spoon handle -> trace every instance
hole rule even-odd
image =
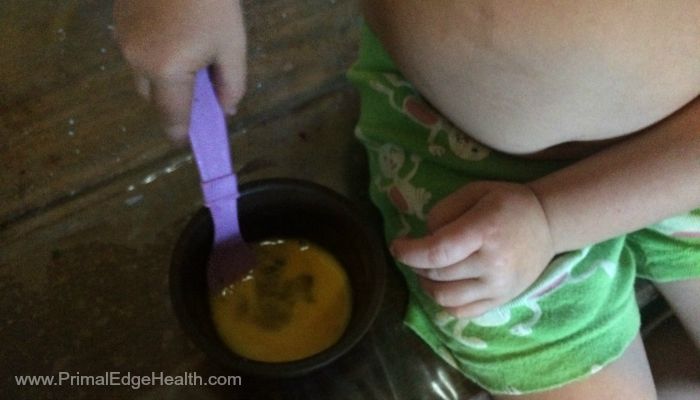
[[[217,98],[206,67],[197,72],[194,86],[189,133],[190,140],[202,182],[210,182],[233,174],[225,118]]]
[[[194,87],[189,130],[189,137],[200,176],[205,205],[210,209],[214,223],[215,243],[219,243],[234,236],[240,236],[237,211],[238,185],[232,166],[225,117],[217,98],[207,70],[203,68],[197,72]]]

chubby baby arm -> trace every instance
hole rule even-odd
[[[669,217],[700,207],[700,97],[696,97],[693,101],[663,120],[639,132],[630,138],[556,172],[528,184],[540,200],[548,219],[556,253],[572,250],[640,229]]]
[[[170,137],[179,143],[186,139],[195,72],[206,66],[213,66],[213,80],[219,100],[227,113],[233,114],[245,91],[246,67],[246,35],[239,0],[207,0],[203,1],[187,0],[115,0],[114,11],[117,38],[125,58],[134,69],[139,93],[153,102],[163,117],[166,129]]]
[[[491,182],[470,183],[437,204],[428,215],[428,235],[421,238],[399,238],[392,243],[392,252],[397,259],[415,270],[425,291],[449,312],[459,317],[475,317],[516,297],[536,280],[554,255],[576,249],[642,228],[668,217],[700,206],[700,100],[696,99],[677,112],[656,124],[619,143],[556,172],[526,184]]]

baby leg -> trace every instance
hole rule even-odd
[[[658,392],[659,398],[665,400],[697,399],[700,392],[700,352],[693,349],[700,350],[700,279],[676,281],[668,283],[656,283],[657,287],[668,301],[683,327],[679,326],[675,321],[667,321],[650,333],[649,337],[645,339],[650,361]],[[682,332],[684,326],[686,335]]]
[[[680,320],[695,344],[696,348],[700,349],[700,278],[678,281],[664,283],[656,283],[656,286],[670,304],[679,320]]]
[[[643,344],[641,339],[639,335],[620,358],[603,369],[584,380],[574,382],[560,388],[549,391],[519,396],[495,396],[495,400],[508,399],[526,400],[593,399],[626,400],[633,399],[645,400],[650,399],[656,399],[656,394],[652,377]]]

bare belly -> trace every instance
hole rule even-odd
[[[660,2],[622,2],[615,0],[596,0],[581,2],[484,0],[474,1],[375,0],[362,2],[367,22],[380,39],[402,72],[431,103],[456,125],[476,139],[496,149],[515,154],[531,154],[554,148],[567,148],[569,153],[576,153],[575,148],[593,149],[656,123],[688,103],[700,93],[700,3],[696,0],[675,0]]]

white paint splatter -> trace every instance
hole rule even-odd
[[[158,173],[154,173],[146,176],[141,182],[142,184],[146,185],[151,183],[157,179],[159,175]]]
[[[144,195],[142,194],[137,194],[139,195],[132,196],[126,199],[124,203],[128,206],[133,206],[143,201],[144,197]]]
[[[184,165],[192,161],[192,154],[187,155],[179,158],[174,161],[170,164],[166,166],[162,169],[154,172],[146,176],[141,180],[141,184],[146,185],[151,183],[161,176],[169,174],[175,171]]]

